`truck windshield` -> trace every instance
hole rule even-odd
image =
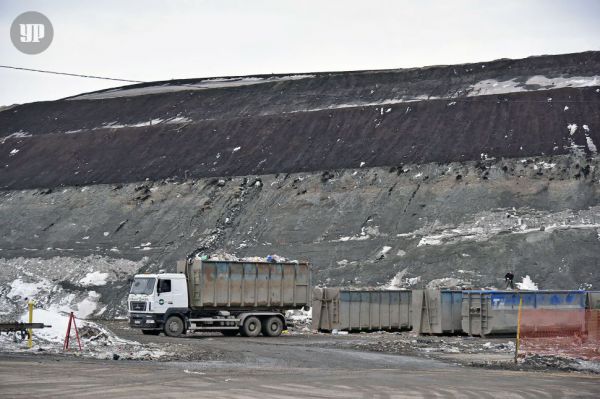
[[[130,292],[132,294],[151,294],[153,293],[156,280],[155,278],[135,278],[132,284]]]

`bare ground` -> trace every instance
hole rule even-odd
[[[485,340],[456,337],[411,337],[407,334],[359,334],[344,336],[326,334],[294,333],[274,339],[263,338],[223,337],[216,334],[203,334],[182,338],[143,336],[139,331],[128,329],[123,322],[111,322],[106,325],[124,338],[133,339],[149,344],[159,344],[179,353],[182,359],[165,362],[82,359],[74,356],[57,356],[3,355],[0,361],[0,397],[24,396],[29,397],[85,397],[102,395],[106,397],[173,397],[190,394],[200,397],[237,398],[256,397],[267,398],[284,397],[361,397],[365,398],[444,397],[509,397],[514,398],[597,397],[600,392],[599,378],[594,374],[555,372],[538,372],[504,369],[494,370],[463,366],[475,359],[495,359],[501,362],[510,362],[510,353],[493,351],[499,345],[504,345],[507,339]],[[447,353],[443,349],[454,346],[463,348],[460,353]],[[416,340],[412,347],[404,349],[402,343],[407,339]],[[190,353],[202,354],[194,360]],[[28,376],[35,373],[35,380]]]

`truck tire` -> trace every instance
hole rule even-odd
[[[142,331],[143,335],[159,335],[161,331],[159,330],[145,330],[143,329]]]
[[[248,316],[245,320],[241,330],[242,335],[249,337],[255,337],[259,335],[261,331],[261,322],[257,317],[253,316]]]
[[[283,324],[282,319],[276,316],[268,318],[262,327],[262,331],[264,336],[275,337],[280,336],[282,332],[283,328]]]
[[[178,316],[170,316],[164,325],[164,331],[167,336],[174,337],[178,337],[182,335],[184,331],[184,323],[182,319]]]

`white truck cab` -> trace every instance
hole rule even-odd
[[[185,275],[174,273],[163,273],[159,274],[147,274],[135,275],[128,298],[128,307],[130,319],[130,324],[134,327],[142,328],[145,334],[158,334],[162,329],[165,321],[163,317],[169,313],[178,312],[186,312],[188,308],[188,300],[187,281]]]

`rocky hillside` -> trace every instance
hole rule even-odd
[[[514,270],[518,280],[528,275],[542,288],[598,288],[600,244],[599,181],[596,143],[600,143],[600,52],[574,54],[417,69],[236,77],[150,83],[85,94],[63,100],[19,105],[0,112],[0,216],[2,220],[0,244],[0,305],[12,306],[24,296],[37,292],[49,307],[86,308],[86,316],[122,314],[128,276],[139,270],[174,269],[174,260],[200,249],[206,253],[223,252],[243,256],[275,254],[313,262],[317,284],[420,286],[450,285],[484,287],[499,286],[505,271]]]

